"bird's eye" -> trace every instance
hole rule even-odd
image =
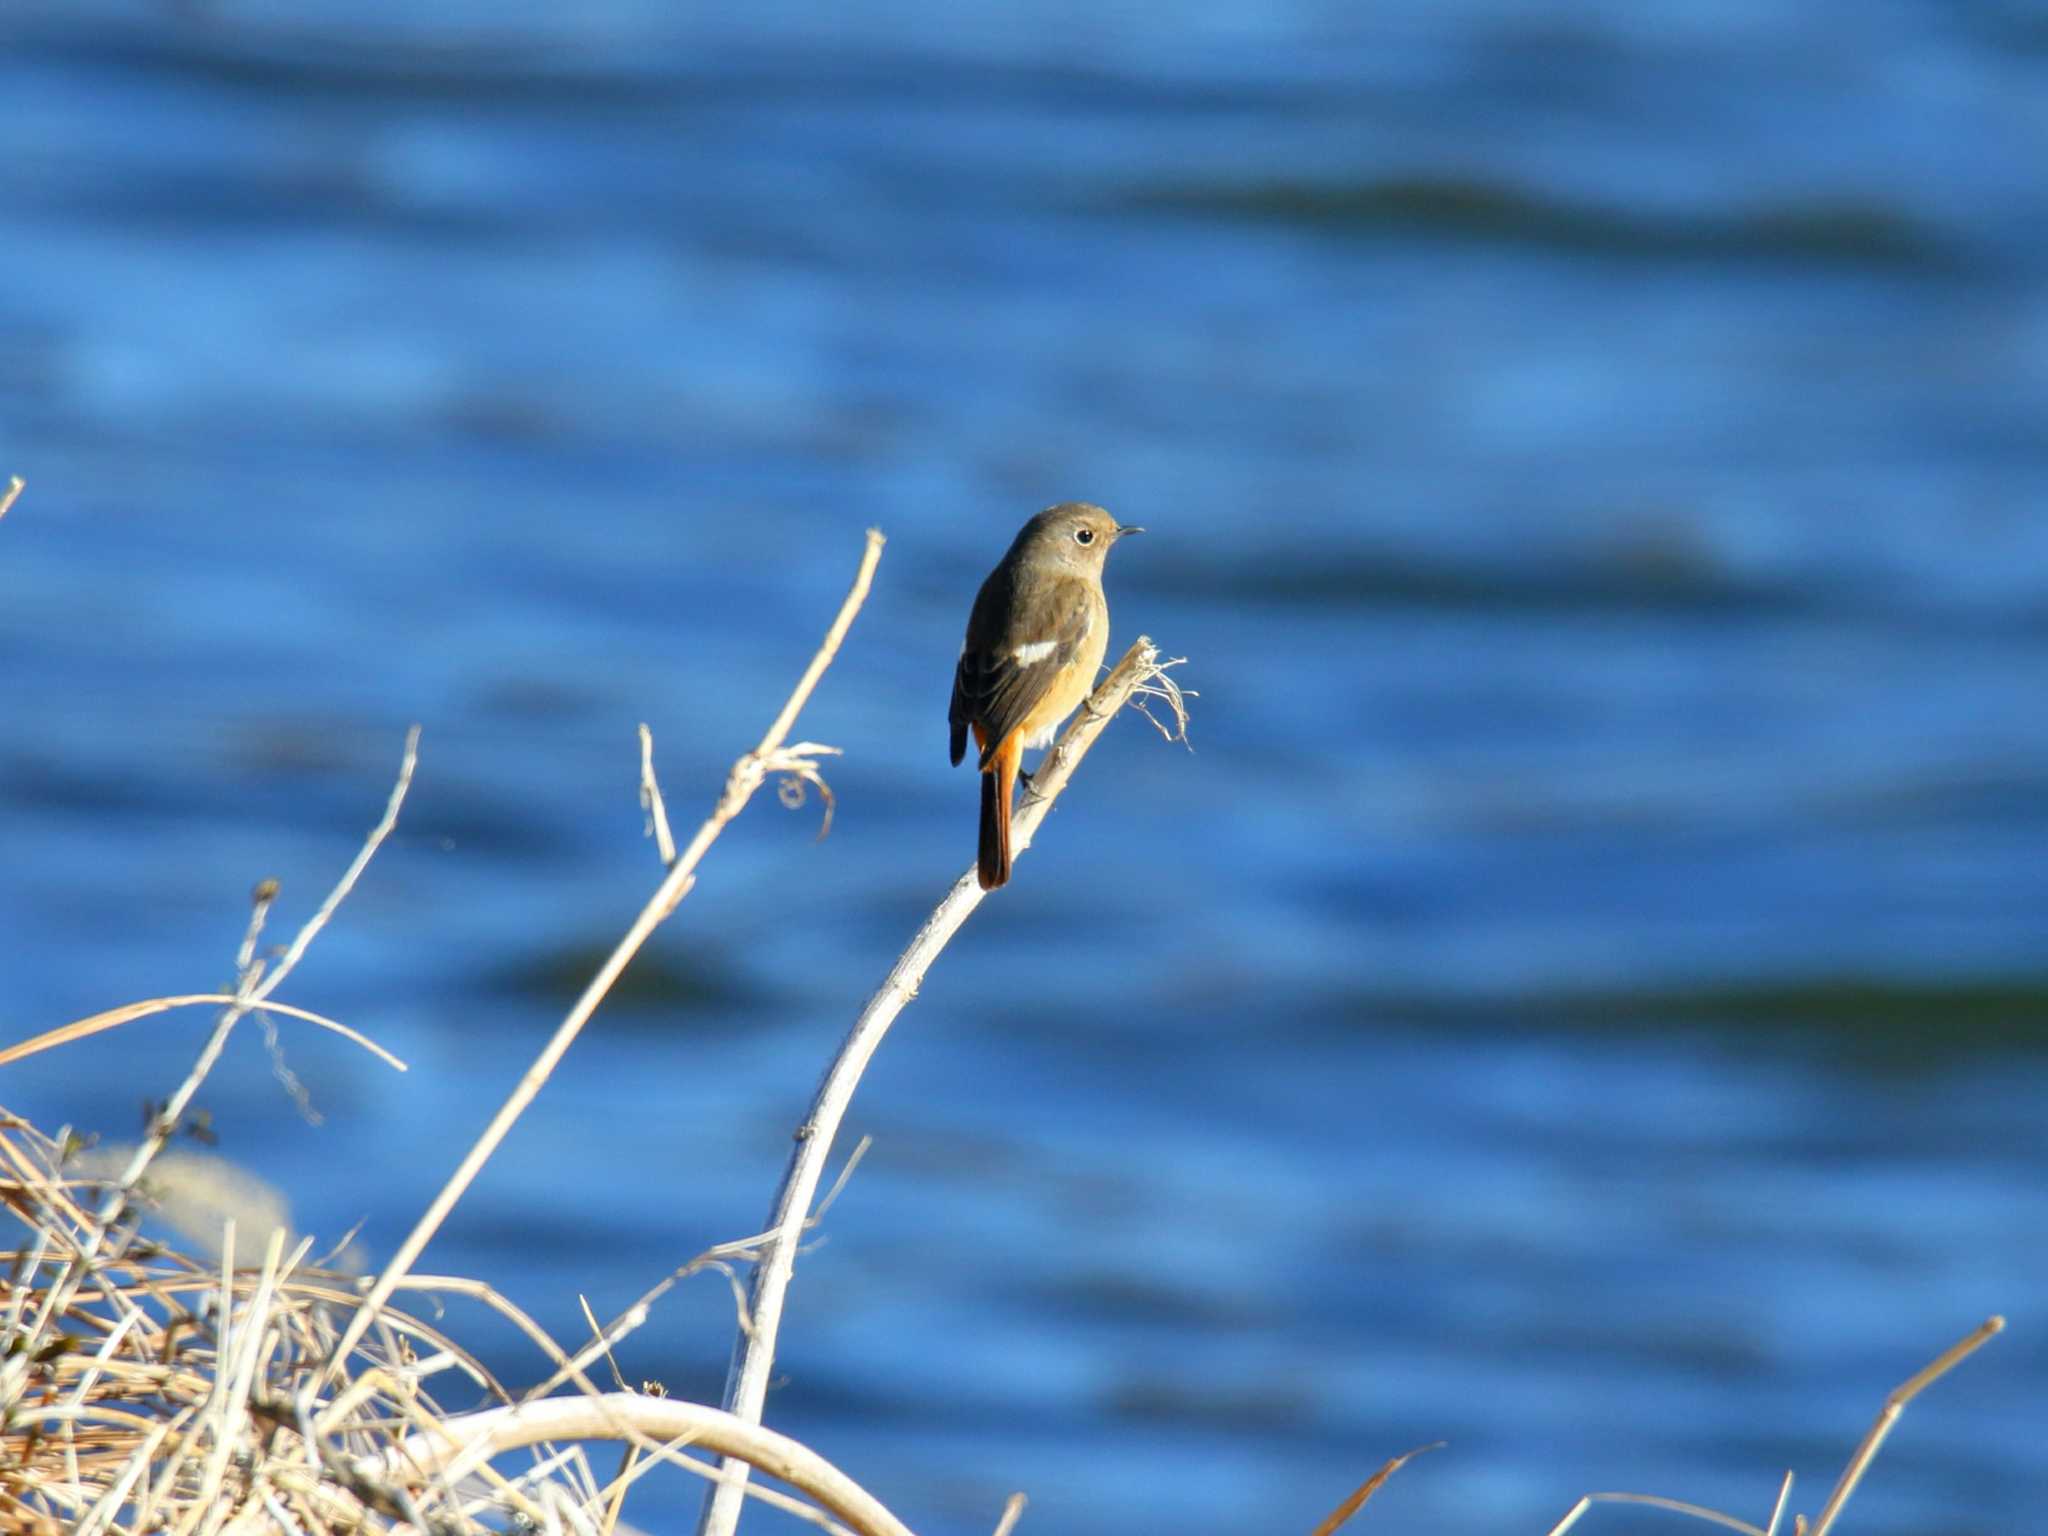
[[[1090,528],[1084,526],[1075,530],[1074,537],[1077,543],[1084,545],[1092,544],[1095,537],[1094,531]]]

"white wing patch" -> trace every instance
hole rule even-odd
[[[1057,642],[1051,640],[1022,644],[1012,652],[1014,660],[1021,666],[1029,666],[1042,661],[1051,656],[1057,647]]]

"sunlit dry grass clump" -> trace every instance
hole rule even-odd
[[[0,1121],[0,1190],[15,1230],[7,1254],[0,1392],[7,1455],[0,1465],[0,1515],[10,1531],[100,1533],[208,1530],[382,1530],[394,1522],[469,1524],[453,1485],[397,1478],[407,1437],[431,1428],[442,1416],[424,1378],[452,1367],[467,1389],[511,1401],[475,1360],[423,1321],[395,1311],[325,1392],[308,1394],[336,1343],[335,1310],[356,1304],[353,1279],[308,1265],[310,1242],[272,1226],[257,1253],[237,1254],[231,1225],[214,1264],[141,1237],[129,1201],[113,1179],[83,1176],[78,1149],[10,1116]],[[500,1514],[541,1515],[532,1493],[503,1480],[486,1491]],[[343,1404],[336,1433],[316,1434],[307,1419],[316,1401],[327,1417]],[[95,1213],[109,1204],[119,1214],[106,1226]]]

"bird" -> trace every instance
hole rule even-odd
[[[1101,579],[1109,549],[1124,536],[1145,532],[1142,527],[1122,525],[1099,505],[1073,502],[1054,505],[1030,518],[981,586],[972,607],[956,669],[949,713],[951,762],[960,765],[970,729],[977,747],[981,789],[977,877],[983,891],[1004,886],[1011,873],[1010,814],[1023,750],[1049,745],[1059,727],[1091,691],[1107,649],[1109,616]]]

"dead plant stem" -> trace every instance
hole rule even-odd
[[[927,970],[985,896],[971,867],[960,877],[920,929],[861,1012],[827,1070],[800,1128],[771,1215],[761,1257],[756,1264],[748,1311],[753,1325],[737,1334],[724,1401],[725,1410],[750,1424],[761,1421],[783,1307],[799,1244],[835,1138],[861,1076],[902,1008],[915,997]],[[1012,852],[1028,850],[1035,832],[1085,754],[1115,714],[1145,685],[1165,681],[1154,644],[1141,636],[1092,695],[1041,766],[1012,821]],[[728,1459],[723,1477],[709,1490],[698,1528],[699,1536],[733,1536],[749,1474],[745,1461]]]
[[[316,1390],[341,1373],[345,1360],[524,1110],[530,1105],[628,963],[689,890],[704,853],[772,771],[816,775],[806,742],[787,749],[784,744],[796,717],[834,656],[867,594],[884,542],[879,531],[870,529],[856,577],[834,621],[800,681],[758,745],[736,762],[720,799],[626,933],[385,1268],[341,1334],[312,1388]]]

